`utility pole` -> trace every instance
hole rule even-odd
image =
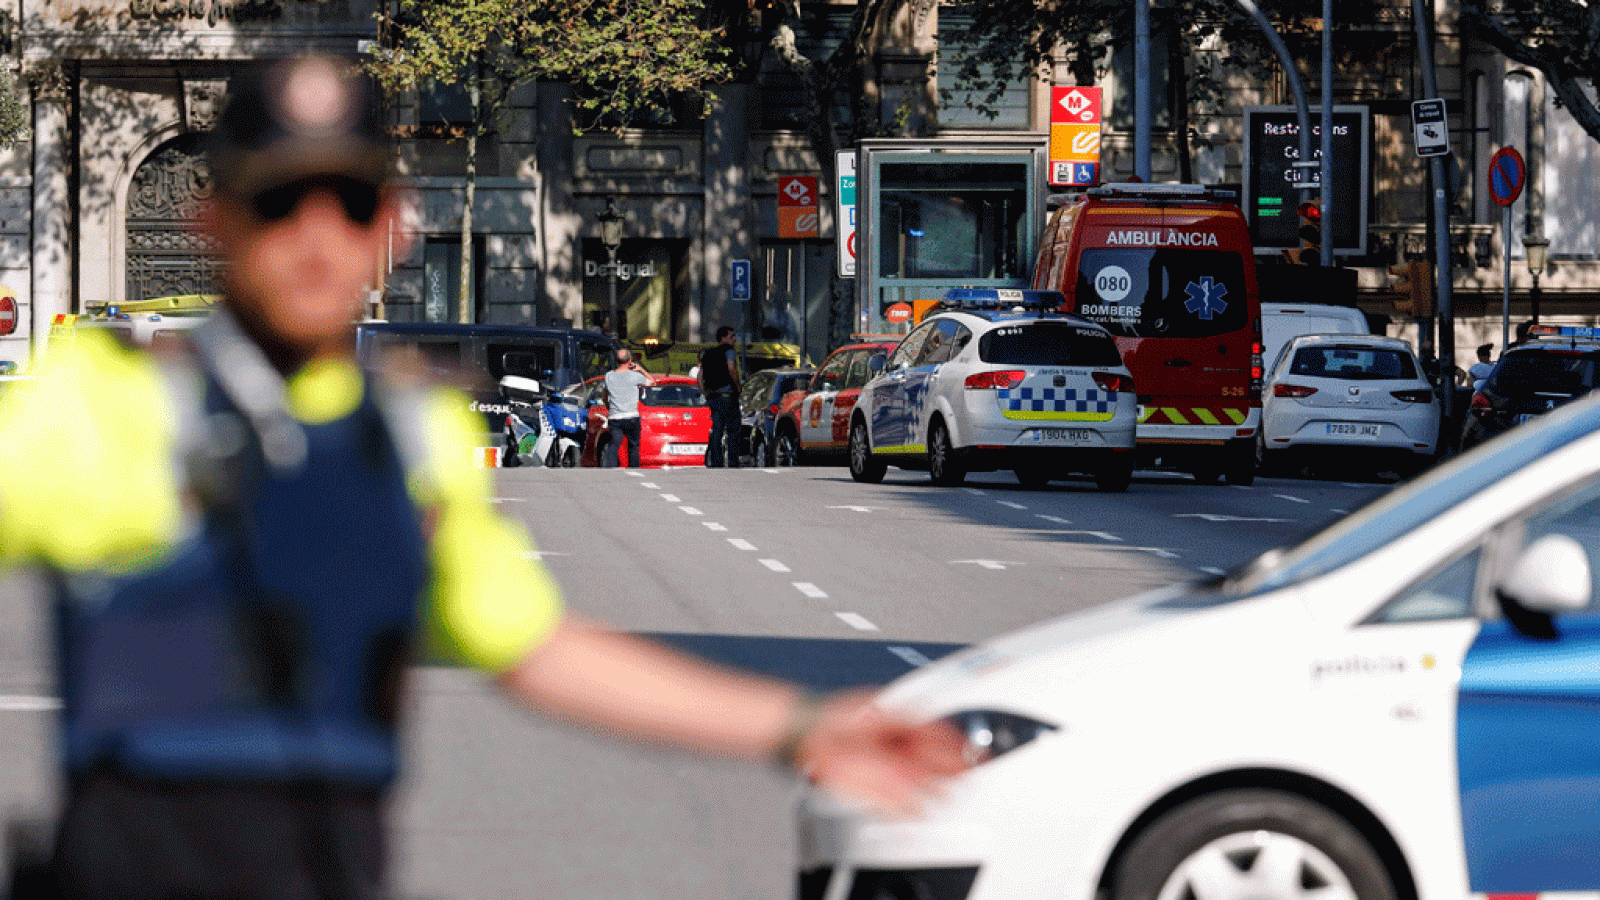
[[[1152,134],[1153,126],[1151,101],[1152,89],[1150,0],[1137,0],[1135,8],[1134,65],[1136,75],[1135,106],[1135,169],[1137,178],[1146,184],[1152,181]]]
[[[1441,416],[1445,423],[1451,423],[1455,404],[1454,392],[1455,350],[1452,284],[1453,278],[1447,200],[1447,155],[1437,155],[1430,158],[1433,210],[1433,224],[1438,320],[1438,366],[1441,383]],[[1412,0],[1413,18],[1426,99],[1439,99],[1434,64],[1430,8],[1427,0]],[[1441,436],[1442,450],[1447,453],[1455,448],[1453,429],[1446,427]]]
[[[1329,267],[1334,266],[1334,242],[1333,237],[1334,217],[1332,213],[1333,183],[1332,139],[1333,133],[1333,67],[1332,42],[1333,0],[1323,0],[1322,23],[1320,159],[1320,198],[1321,227],[1320,264]]]

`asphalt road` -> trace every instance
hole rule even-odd
[[[1266,479],[1249,488],[1199,486],[1183,477],[1142,472],[1127,495],[1099,495],[1089,483],[1066,482],[1026,492],[1007,475],[975,475],[964,488],[931,488],[922,474],[892,470],[882,486],[855,485],[842,468],[812,467],[786,470],[510,470],[497,473],[501,510],[526,522],[573,610],[725,662],[822,687],[881,683],[967,643],[1154,587],[1216,573],[1299,537],[1383,492],[1383,485]],[[467,671],[417,668],[407,731],[407,776],[396,793],[397,871],[402,896],[414,898],[670,898],[776,900],[792,893],[794,785],[757,768],[619,745],[513,708]],[[55,790],[47,752],[52,699],[43,616],[20,578],[0,585],[0,811],[47,816]]]

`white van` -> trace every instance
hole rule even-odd
[[[1357,308],[1329,305],[1264,302],[1261,304],[1264,375],[1269,376],[1276,366],[1281,351],[1295,337],[1308,334],[1371,334],[1365,315]]]

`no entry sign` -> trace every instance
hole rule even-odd
[[[1491,160],[1488,170],[1488,184],[1490,193],[1495,202],[1504,207],[1510,207],[1518,198],[1524,186],[1526,177],[1526,168],[1522,155],[1513,147],[1506,146],[1496,151]]]
[[[15,296],[8,292],[0,294],[0,336],[10,335],[15,331],[17,323],[17,306]]]

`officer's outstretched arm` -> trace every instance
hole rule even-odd
[[[821,784],[890,812],[912,811],[943,781],[965,769],[959,736],[943,722],[914,723],[875,710],[865,692],[816,698],[791,685],[718,667],[633,636],[619,633],[568,615],[538,648],[498,678],[504,689],[540,709],[626,738],[738,758],[767,758],[799,769]]]

